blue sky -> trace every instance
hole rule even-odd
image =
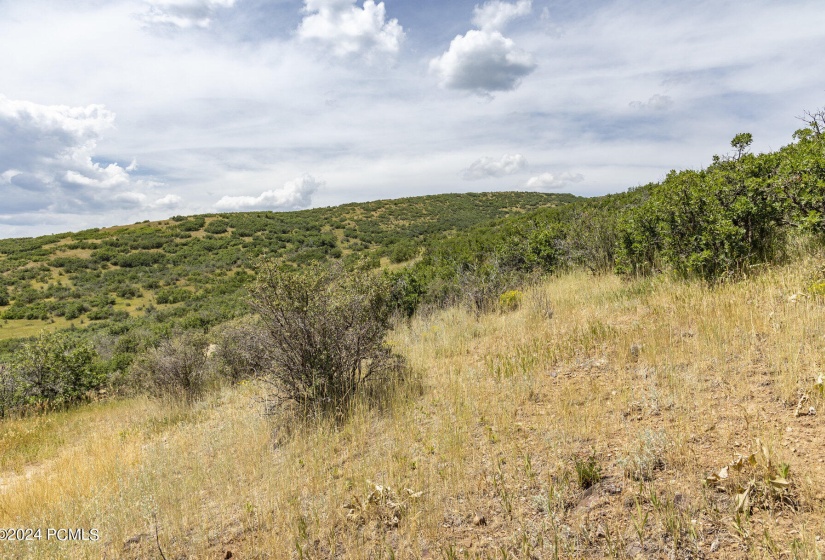
[[[729,140],[738,132],[752,132],[755,152],[787,145],[800,122],[794,117],[825,105],[825,77],[820,70],[825,46],[825,8],[820,1],[761,2],[617,0],[359,1],[343,0],[0,0],[0,237],[33,235],[128,223],[183,214],[263,209],[284,210],[431,193],[500,190],[536,190],[598,195],[662,179],[670,169],[701,168],[716,154],[730,152]]]

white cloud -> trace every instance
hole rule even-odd
[[[452,41],[447,51],[430,62],[430,70],[438,75],[442,86],[451,89],[467,90],[485,94],[495,91],[506,91],[515,89],[522,78],[534,71],[536,66],[531,55],[516,46],[512,40],[505,37],[498,31],[470,30],[463,36],[459,35]]]
[[[0,172],[0,176],[7,185],[4,202],[6,207],[30,211],[48,209],[57,212],[72,211],[76,212],[93,211],[110,202],[136,204],[143,200],[131,189],[152,184],[132,180],[127,170],[116,163],[102,164],[94,160],[97,144],[104,132],[114,127],[115,114],[101,105],[90,105],[83,107],[44,105],[26,101],[12,100],[0,95]]]
[[[530,189],[542,190],[547,189],[560,189],[571,183],[578,183],[584,180],[583,175],[576,173],[564,172],[559,175],[555,175],[549,172],[545,172],[537,176],[531,177],[524,185],[525,188]]]
[[[743,3],[729,2],[648,2],[641,10],[630,0],[586,3],[533,1],[533,12],[497,31],[531,54],[538,66],[514,89],[490,103],[468,102],[467,96],[432,91],[442,74],[421,79],[422,64],[447,51],[452,38],[471,29],[474,3],[385,1],[384,23],[397,17],[407,33],[392,71],[360,64],[341,64],[325,42],[323,56],[297,33],[302,19],[332,5],[328,0],[238,0],[232,8],[214,6],[209,32],[158,33],[134,14],[152,6],[144,0],[37,0],[0,2],[0,51],[15,55],[0,58],[1,93],[8,97],[85,110],[94,101],[117,113],[116,128],[83,115],[80,133],[67,131],[70,118],[55,128],[0,117],[0,237],[38,234],[213,211],[222,195],[256,197],[309,169],[330,185],[312,195],[312,206],[481,188],[496,180],[462,181],[461,172],[482,155],[523,154],[533,168],[503,178],[514,187],[545,171],[582,173],[587,180],[561,189],[579,194],[601,194],[663,178],[670,169],[706,166],[711,154],[727,152],[731,136],[746,129],[755,136],[754,152],[786,145],[799,124],[793,116],[823,105],[819,58],[825,49],[825,13],[820,0]],[[111,198],[126,191],[147,194],[143,207],[126,209]],[[632,100],[650,106],[653,93],[671,97],[674,105],[663,111],[627,106]],[[183,198],[173,212],[155,204],[170,192]],[[340,0],[339,12],[363,11],[364,0]],[[66,180],[68,170],[101,184],[94,188]],[[141,186],[138,180],[156,176],[166,184],[162,189]],[[128,173],[130,185],[116,185],[119,166]],[[58,156],[68,151],[79,155],[61,162]],[[462,84],[456,71],[449,75],[454,85]],[[83,148],[87,138],[97,144],[90,150]],[[182,30],[170,22],[164,30]],[[139,169],[127,168],[136,157]]]
[[[491,157],[484,157],[477,160],[471,164],[468,168],[463,171],[462,176],[465,180],[476,180],[491,177],[500,177],[516,173],[527,167],[527,159],[521,154],[506,154],[497,160]]]
[[[403,29],[396,19],[387,20],[384,2],[376,3],[372,0],[365,0],[361,9],[350,0],[306,0],[305,9],[307,13],[298,29],[298,36],[304,40],[317,42],[327,47],[337,56],[387,54],[396,54],[404,37]]]
[[[146,23],[152,25],[165,25],[183,29],[194,28],[208,28],[219,8],[232,8],[237,0],[147,0],[148,8],[147,12],[141,15],[141,19]]]
[[[502,30],[507,23],[516,18],[529,15],[532,9],[532,0],[520,0],[514,4],[497,0],[491,0],[480,6],[477,5],[474,9],[473,23],[480,29],[487,31]]]
[[[643,110],[647,109],[657,111],[663,111],[672,107],[674,103],[672,98],[670,96],[659,94],[655,94],[646,102],[638,101],[634,101],[629,104],[631,108]]]
[[[174,208],[180,206],[183,202],[182,197],[172,194],[168,194],[163,197],[156,200],[153,205],[154,207],[163,208]]]
[[[250,196],[224,196],[215,204],[216,208],[224,210],[245,210],[257,208],[263,209],[268,208],[290,210],[306,208],[311,204],[313,195],[317,189],[324,185],[323,181],[319,181],[308,174],[290,181],[286,182],[281,189],[265,191],[256,197]]]

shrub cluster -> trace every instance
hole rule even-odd
[[[186,332],[161,340],[157,346],[138,358],[133,365],[132,373],[139,386],[155,397],[168,398],[192,402],[203,396],[209,386],[210,376],[207,370],[207,345],[205,337],[190,332]]]
[[[33,406],[59,407],[86,399],[90,391],[100,388],[105,381],[105,377],[94,367],[96,353],[89,343],[73,340],[65,333],[41,334],[37,338],[20,346],[8,364],[0,364],[0,418],[12,412],[23,410]]]
[[[359,268],[348,270],[338,263],[313,265],[297,272],[284,269],[272,264],[263,266],[252,292],[251,304],[260,316],[271,346],[271,365],[267,376],[277,388],[277,395],[294,402],[307,412],[333,411],[341,415],[359,390],[382,385],[403,369],[402,360],[386,345],[385,336],[390,327],[390,301],[391,287],[387,277]]]

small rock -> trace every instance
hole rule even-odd
[[[224,560],[228,560],[232,558],[233,558],[233,553],[229,550],[227,550],[224,556]]]
[[[484,526],[488,523],[487,522],[485,517],[481,515],[475,515],[473,518],[473,525],[476,526]]]
[[[720,545],[718,538],[712,542],[712,543],[710,547],[710,552],[715,552],[719,549]]]
[[[617,495],[622,493],[622,486],[618,484],[607,484],[603,487],[608,494]]]
[[[643,553],[643,547],[638,543],[632,543],[626,548],[626,553],[627,557],[631,558],[635,558]]]

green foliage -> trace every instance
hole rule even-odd
[[[813,283],[809,286],[808,290],[810,294],[819,297],[825,297],[825,280],[821,280]]]
[[[520,307],[523,300],[523,292],[516,290],[510,290],[503,293],[499,297],[499,307],[504,311],[512,311],[516,310]]]
[[[415,257],[418,253],[418,249],[415,244],[410,241],[402,241],[391,246],[389,254],[390,262],[395,263],[401,263],[409,260]]]
[[[619,228],[619,270],[631,273],[647,273],[668,267],[683,276],[696,276],[709,280],[714,280],[726,275],[742,273],[752,264],[774,261],[782,256],[787,233],[783,227],[785,215],[782,201],[773,177],[777,166],[777,158],[773,153],[757,157],[743,152],[752,139],[745,133],[734,138],[732,144],[737,150],[736,158],[727,160],[716,159],[715,163],[705,171],[671,172],[663,183],[651,186],[649,199],[625,216]]]
[[[70,257],[57,257],[51,260],[51,265],[59,268],[63,268],[65,272],[71,273],[79,271],[83,269],[89,268],[92,263],[90,260],[82,258]]]
[[[379,386],[396,374],[402,372],[401,358],[393,354],[383,340],[390,327],[390,299],[391,287],[387,277],[360,269],[346,270],[338,263],[309,266],[297,272],[282,269],[270,263],[260,268],[257,282],[252,290],[251,304],[261,317],[271,346],[272,364],[267,376],[277,387],[279,397],[294,401],[305,412],[332,412],[343,414],[352,398],[367,386]]]
[[[210,222],[203,228],[206,233],[217,234],[215,235],[225,233],[228,229],[230,224],[228,220],[222,219],[217,219]]]
[[[192,292],[184,288],[174,287],[160,289],[156,294],[156,300],[158,304],[170,304],[179,303],[188,300],[192,297]]]
[[[79,401],[85,398],[87,392],[101,386],[106,380],[95,373],[92,365],[97,355],[89,343],[73,340],[65,333],[40,334],[37,338],[18,349],[13,356],[10,367],[19,385],[17,392],[20,398],[19,405],[28,405],[43,402],[53,405],[61,405]]]
[[[747,149],[753,142],[753,136],[749,133],[740,133],[735,136],[731,141],[731,145],[736,151],[736,158],[739,159],[743,156]]]
[[[126,254],[119,257],[115,261],[117,265],[126,268],[135,268],[151,266],[165,261],[165,256],[162,252],[146,251],[139,251]]]
[[[181,221],[177,224],[177,228],[181,231],[186,232],[190,232],[197,231],[203,228],[205,223],[205,217],[194,217],[192,218]]]
[[[23,392],[24,386],[15,369],[6,364],[0,363],[0,418],[4,418],[16,409],[20,408],[24,401],[24,396]]]
[[[126,299],[132,299],[141,296],[142,292],[138,287],[131,284],[125,284],[117,288],[116,292],[117,296]]]
[[[426,293],[426,285],[415,269],[405,268],[392,273],[386,272],[385,274],[391,286],[392,286],[389,298],[389,305],[393,312],[398,313],[407,318],[412,317],[418,307],[421,303]]]
[[[578,484],[583,490],[591,487],[600,481],[602,477],[602,471],[595,454],[591,454],[584,458],[578,457],[574,457],[574,468]]]

